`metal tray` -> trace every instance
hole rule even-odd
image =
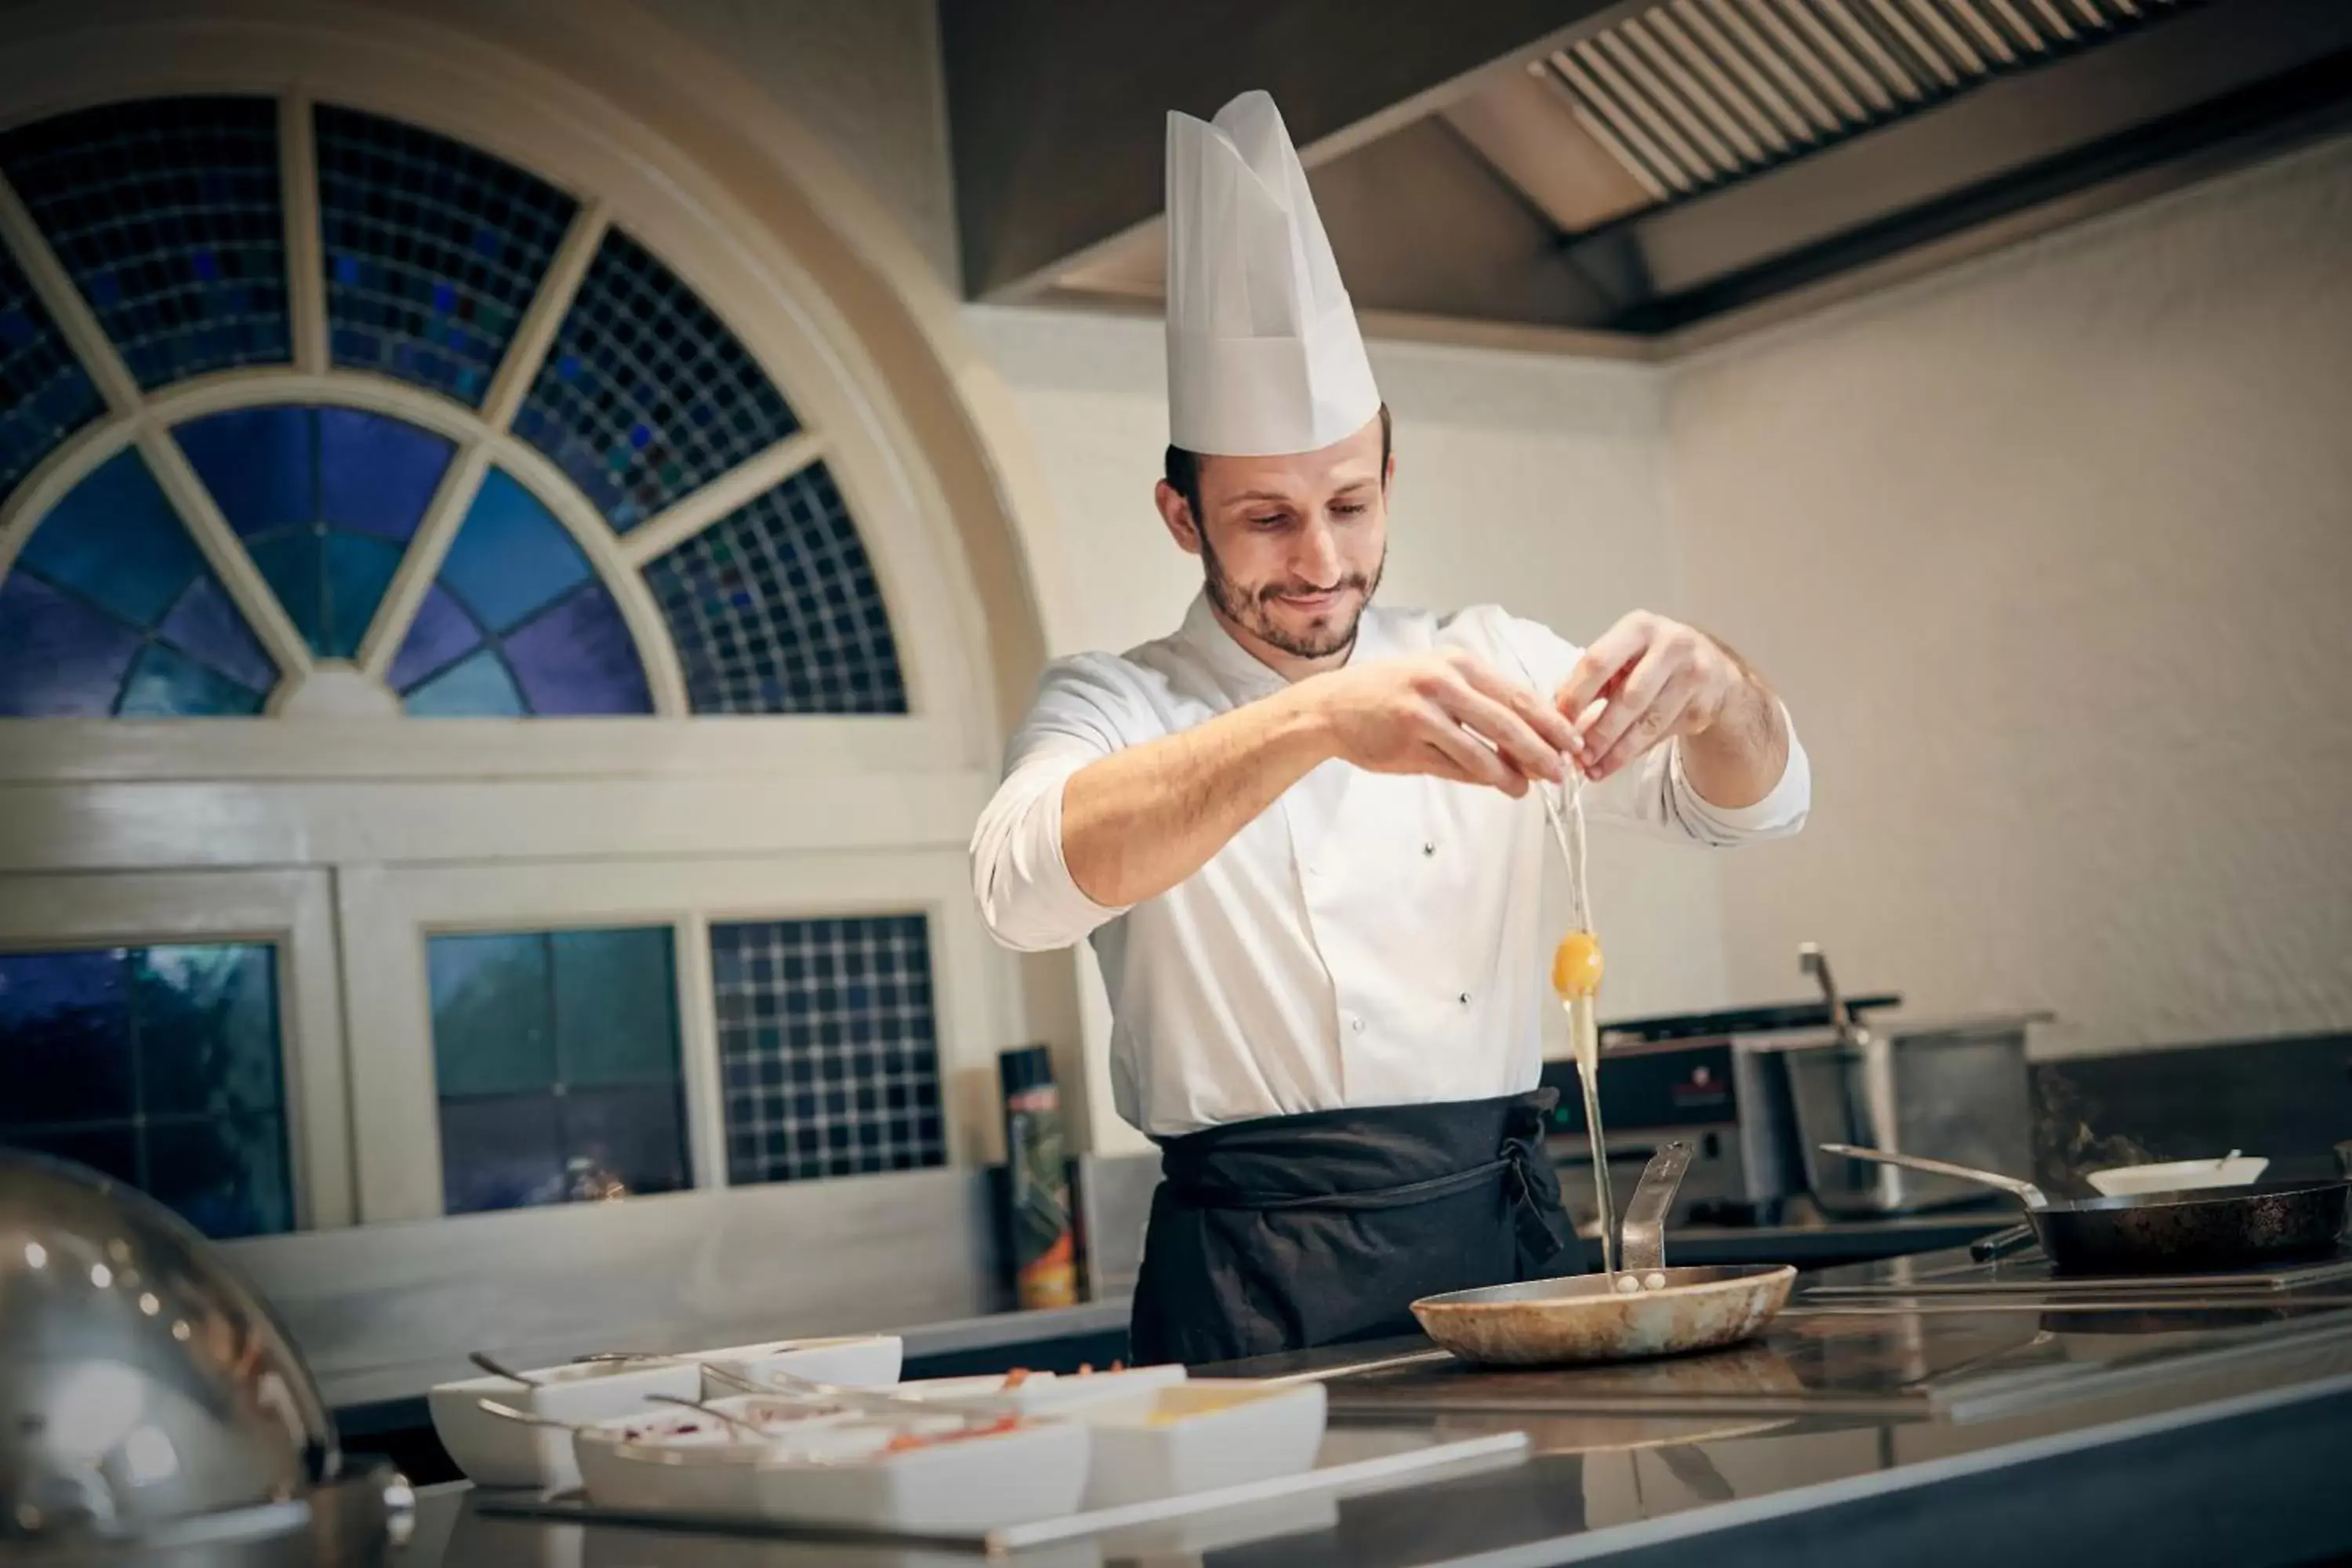
[[[612,1510],[591,1505],[580,1492],[477,1489],[472,1506],[482,1514],[653,1528],[780,1540],[917,1543],[965,1550],[994,1559],[1047,1544],[1308,1496],[1344,1497],[1419,1485],[1523,1463],[1530,1445],[1526,1433],[1514,1431],[1447,1440],[1421,1426],[1335,1424],[1328,1428],[1317,1466],[1296,1475],[974,1532],[909,1532],[680,1511]]]

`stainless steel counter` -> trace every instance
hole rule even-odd
[[[1747,1349],[1653,1366],[1651,1385],[1628,1393],[1627,1369],[1549,1372],[1537,1395],[1489,1378],[1486,1392],[1381,1407],[1381,1389],[1444,1381],[1407,1367],[1332,1380],[1335,1420],[1400,1422],[1461,1435],[1507,1427],[1528,1433],[1534,1457],[1512,1468],[1218,1526],[1079,1542],[1013,1560],[1034,1568],[1213,1562],[1220,1568],[1268,1564],[1510,1565],[1601,1560],[1740,1563],[2062,1561],[2304,1563],[2352,1548],[2352,1489],[2341,1484],[2342,1455],[2352,1451],[2352,1306],[2319,1300],[2257,1321],[2047,1323],[2037,1311],[1797,1310]],[[790,1543],[503,1520],[480,1514],[462,1487],[431,1492],[405,1563],[420,1567],[524,1563],[708,1568],[815,1563],[940,1565],[977,1560],[935,1550]],[[1327,1372],[1429,1348],[1412,1341],[1205,1369],[1246,1373]]]

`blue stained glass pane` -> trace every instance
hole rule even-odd
[[[276,406],[226,411],[176,426],[173,435],[232,528],[247,538],[318,520],[318,449],[315,411],[308,407]]]
[[[439,577],[490,629],[504,631],[591,575],[590,566],[561,523],[513,478],[495,468],[487,477],[453,542]]]
[[[509,662],[535,715],[646,714],[654,710],[634,642],[615,605],[601,583],[590,583],[509,636],[504,645]]]
[[[739,341],[681,279],[631,237],[615,230],[604,238],[559,330],[556,342],[516,422],[515,430],[567,472],[616,530],[626,531],[799,427],[793,410]]]
[[[216,579],[206,573],[190,584],[159,628],[165,638],[241,684],[265,691],[276,681],[276,668]]]
[[[124,717],[198,717],[253,715],[262,710],[262,694],[228,679],[164,645],[151,643],[142,650],[122,691],[118,712]]]
[[[323,409],[319,413],[321,517],[329,523],[404,542],[412,538],[455,450],[447,439],[389,417],[352,410]]]
[[[167,1121],[147,1127],[147,1190],[216,1239],[278,1233],[293,1228],[293,1214],[283,1117],[272,1112]]]
[[[312,650],[321,650],[328,642],[327,604],[323,581],[321,540],[313,528],[274,534],[247,546],[251,560],[294,625]]]
[[[401,562],[401,550],[378,539],[337,531],[327,533],[323,540],[327,634],[314,647],[322,657],[351,658],[356,654],[372,619]]]
[[[437,584],[428,590],[416,613],[404,643],[389,671],[389,682],[395,690],[404,692],[427,677],[451,664],[481,643],[483,633],[458,601]]]
[[[110,104],[33,122],[0,134],[0,164],[141,384],[149,390],[204,372],[255,363],[285,363],[290,356],[275,104],[268,98],[173,97]]]
[[[141,1095],[145,1114],[219,1113],[278,1110],[282,1099],[279,1027],[273,946],[255,942],[150,947],[135,954],[131,969],[137,1013]]]
[[[95,387],[10,254],[0,248],[0,497],[4,497],[66,437],[98,416],[102,406]]]
[[[562,1201],[564,1193],[562,1146],[556,1099],[541,1093],[443,1102],[440,1114],[446,1213],[475,1213]]]
[[[408,692],[404,706],[410,715],[419,717],[517,717],[528,712],[522,699],[497,654],[487,649],[466,659]]]
[[[926,922],[920,915],[713,923],[709,935],[731,1182],[743,1184],[943,1163],[945,1149]]]
[[[22,571],[0,583],[0,715],[14,717],[103,717],[110,712],[125,672],[142,643],[138,632]]]
[[[905,684],[881,592],[847,507],[822,463],[777,486],[647,565],[644,575],[666,619],[684,668],[690,707],[697,713],[902,713],[908,710]]]
[[[19,555],[19,563],[57,584],[69,587],[143,628],[157,625],[193,577],[205,569],[203,559],[134,448],[116,455],[78,484],[41,522]]]
[[[329,105],[316,110],[321,231],[333,262],[327,293],[334,362],[385,372],[478,405],[577,208],[572,198],[520,170],[469,147],[397,121]]]
[[[126,956],[118,950],[0,954],[0,1127],[91,1121],[132,1115],[135,1110]]]
[[[426,942],[437,1087],[443,1098],[547,1089],[556,1082],[556,1056],[549,938],[543,933],[433,936]]]

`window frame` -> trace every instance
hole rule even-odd
[[[295,1232],[333,1228],[354,1223],[352,1122],[331,875],[322,869],[121,873],[95,876],[0,875],[0,950],[21,952],[264,941],[275,945],[284,1114]]]
[[[968,865],[961,851],[914,848],[858,853],[572,860],[503,865],[352,868],[337,878],[338,910],[346,942],[373,960],[347,971],[352,1067],[357,1205],[361,1223],[445,1218],[438,1094],[435,1073],[426,943],[433,935],[672,925],[692,1191],[727,1189],[726,1123],[708,929],[714,922],[906,914],[924,917],[929,948],[942,1113],[949,1166],[971,1165],[984,1153],[995,1089],[994,1058],[1009,1000],[970,892]],[[675,1194],[649,1194],[631,1202],[659,1203]]]

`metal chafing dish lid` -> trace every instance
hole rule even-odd
[[[332,1423],[310,1373],[258,1295],[230,1268],[221,1250],[159,1202],[79,1166],[18,1151],[0,1150],[0,1550],[149,1540],[198,1518],[289,1503],[336,1477],[341,1466]]]

